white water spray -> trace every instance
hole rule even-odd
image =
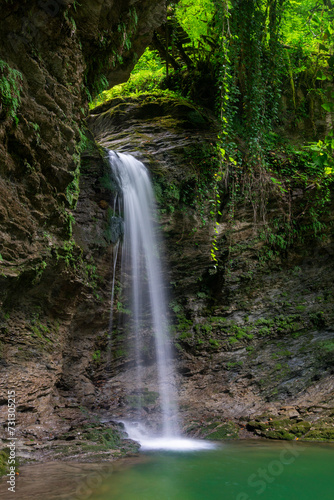
[[[143,425],[136,423],[135,424],[123,421],[124,426],[127,433],[133,440],[138,441],[141,445],[141,451],[154,450],[172,451],[181,452],[207,450],[216,448],[216,444],[212,442],[195,439],[189,439],[176,436],[172,436],[152,437],[152,436]]]
[[[158,243],[153,219],[155,215],[155,202],[150,180],[146,167],[132,156],[109,151],[109,158],[112,171],[121,191],[121,195],[118,201],[118,210],[123,211],[124,223],[124,234],[121,252],[122,256],[121,267],[121,280],[125,289],[129,287],[131,291],[131,308],[133,331],[135,339],[136,385],[138,389],[142,389],[144,365],[142,353],[147,349],[144,341],[148,342],[147,330],[151,331],[154,337],[156,368],[162,417],[162,437],[170,439],[179,435],[177,399],[174,371],[169,337],[165,294],[159,255]],[[113,278],[112,295],[114,295],[114,280]],[[115,272],[116,264],[115,260],[113,266]],[[116,259],[119,252],[115,252]]]

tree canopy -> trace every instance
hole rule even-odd
[[[333,76],[334,64],[334,3],[330,0],[181,0],[168,3],[166,23],[155,32],[152,43],[135,67],[129,81],[106,92],[96,102],[119,95],[152,91],[177,94],[214,113],[220,125],[218,152],[221,167],[215,174],[215,212],[220,213],[220,183],[223,179],[230,192],[230,206],[240,193],[255,206],[254,211],[259,219],[265,220],[265,207],[272,184],[289,200],[294,188],[302,186],[311,197],[294,217],[290,214],[277,223],[276,237],[271,239],[284,247],[298,232],[305,218],[304,227],[312,226],[315,233],[319,233],[321,215],[331,199],[331,187],[334,175],[333,166],[334,137],[333,130],[334,96]],[[280,232],[290,233],[285,240],[277,237]],[[254,199],[253,191],[262,193],[259,201]]]

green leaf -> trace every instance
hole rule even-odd
[[[333,108],[333,107],[332,103],[325,103],[321,105],[323,109],[324,109],[328,112],[331,112]]]

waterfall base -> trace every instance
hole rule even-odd
[[[122,421],[129,438],[139,442],[142,451],[159,450],[184,452],[189,451],[207,450],[216,448],[216,444],[210,442],[199,440],[183,438],[183,437],[171,435],[172,436],[157,436],[150,434],[146,428],[141,423],[131,423],[126,421]]]

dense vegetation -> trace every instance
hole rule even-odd
[[[151,92],[178,95],[214,112],[220,124],[220,131],[216,154],[220,161],[209,164],[215,166],[210,187],[214,194],[213,211],[217,220],[227,207],[232,224],[235,204],[243,200],[253,205],[255,222],[259,225],[258,238],[265,238],[273,253],[284,251],[297,239],[302,239],[311,232],[315,236],[323,235],[325,227],[323,216],[324,210],[331,200],[331,185],[333,178],[333,157],[334,139],[332,125],[333,100],[334,34],[333,24],[334,6],[330,0],[231,0],[181,0],[176,3],[169,3],[166,24],[155,33],[151,46],[138,62],[128,82],[103,93],[95,100],[94,105],[112,97]],[[269,198],[275,192],[282,197],[283,204],[282,217],[269,226],[267,222],[266,206]],[[295,207],[291,207],[292,192],[301,188],[306,194],[302,203]],[[215,245],[213,241],[212,258],[216,264]],[[320,118],[323,123],[322,127],[316,126]]]

